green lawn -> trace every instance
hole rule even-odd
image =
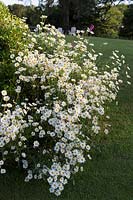
[[[61,196],[57,198],[48,192],[48,186],[46,183],[33,181],[31,183],[27,183],[23,182],[23,174],[21,171],[14,169],[10,169],[6,175],[0,176],[0,200],[57,200],[55,199],[64,200],[133,200],[133,188],[131,183],[133,179],[133,113],[133,83],[132,86],[126,86],[122,87],[118,97],[119,104],[117,106],[112,102],[110,111],[112,128],[110,133],[101,144],[99,150],[93,155],[93,159],[85,164],[84,172],[77,174],[74,179],[69,182]],[[95,44],[95,49],[101,52],[105,52],[105,59],[109,55],[111,50],[116,49],[120,50],[120,52],[126,56],[127,62],[131,68],[130,75],[133,75],[133,41],[123,40],[97,38],[91,37],[93,38],[88,39]],[[104,45],[103,42],[108,42],[108,45]]]

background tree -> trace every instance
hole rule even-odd
[[[111,37],[115,38],[119,37],[119,32],[121,28],[124,15],[124,11],[123,13],[122,9],[119,9],[119,6],[112,6],[104,16],[104,21],[100,21],[102,20],[99,18],[97,20],[97,26],[96,35],[106,37]]]
[[[26,17],[27,7],[21,4],[12,4],[14,5],[9,5],[8,7],[12,14],[15,15],[20,18]]]
[[[89,25],[89,23],[92,23],[94,16],[96,6],[95,1],[96,0],[67,0],[69,1],[64,0],[60,0],[58,1],[59,5],[60,11],[62,14],[63,21],[63,25],[62,25],[65,31],[69,30],[70,26],[75,26],[81,29]]]
[[[25,17],[26,18],[26,22],[29,26],[30,28],[34,27],[33,28],[40,22],[40,16],[45,12],[43,11],[38,7],[32,6],[26,6],[18,4],[13,4],[15,5],[10,5],[8,6],[10,11],[12,14],[17,16],[17,17],[21,18]]]
[[[31,29],[34,29],[35,26],[40,23],[40,18],[43,13],[43,11],[37,7],[31,6],[33,7],[27,6],[27,10],[26,15],[27,20],[26,21],[28,25],[29,25]]]
[[[113,6],[117,6],[122,7],[120,3],[124,2],[124,0],[117,0],[119,1],[113,0],[96,0],[96,4],[95,15],[96,22],[98,18],[99,22],[100,20],[100,23],[104,24],[106,20],[106,16],[109,11]],[[121,12],[123,12],[122,9]],[[96,24],[97,26],[97,23]]]
[[[79,0],[78,2],[77,13],[78,21],[78,25],[76,25],[80,28],[84,28],[88,26],[90,25],[88,24],[94,23],[95,14],[96,10],[96,1],[94,0],[81,0],[81,1]]]
[[[132,4],[130,5],[129,5],[125,11],[123,21],[123,25],[120,31],[120,36],[130,38],[128,39],[133,39],[133,4]]]
[[[59,5],[59,9],[62,17],[62,26],[66,34],[68,32],[69,28],[69,21],[70,23],[69,18],[70,3],[71,0],[66,0],[68,1],[64,0],[60,0],[58,1]]]

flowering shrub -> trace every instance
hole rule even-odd
[[[4,45],[0,47],[2,48],[0,49],[4,51],[6,49],[2,47],[7,47],[6,50],[7,52],[2,52],[1,55],[2,56],[7,58],[7,55],[12,52],[21,51],[19,50],[24,49],[24,44],[27,43],[25,37],[23,33],[25,33],[24,32],[28,34],[29,30],[28,25],[27,26],[24,22],[24,20],[20,19],[15,16],[11,14],[10,13],[7,7],[1,2],[0,3],[0,39],[0,45],[2,45]]]
[[[28,34],[29,30],[28,26],[24,23],[24,21],[10,14],[10,13],[7,7],[1,2],[0,3],[0,80],[1,78],[0,85],[0,90],[2,90],[7,84],[9,80],[13,78],[14,71],[14,67],[10,59],[10,54],[13,53],[15,54],[19,52],[20,51],[25,49],[25,43],[26,45],[29,43],[28,39],[26,39],[24,34]]]
[[[87,159],[91,159],[90,150],[92,146],[95,136],[101,134],[108,134],[109,130],[109,126],[108,121],[109,117],[106,112],[106,104],[110,101],[115,100],[121,84],[123,82],[120,77],[120,70],[122,70],[122,66],[126,67],[124,56],[119,55],[119,52],[115,50],[110,58],[112,64],[101,67],[98,61],[103,54],[97,53],[88,45],[88,41],[78,36],[73,43],[66,43],[64,36],[60,33],[52,26],[46,25],[42,22],[32,34],[25,35],[32,40],[31,44],[26,46],[24,51],[20,51],[17,56],[11,54],[11,58],[15,68],[14,79],[14,90],[8,96],[8,91],[4,90],[1,91],[0,133],[0,154],[1,158],[0,165],[1,174],[6,173],[5,165],[6,161],[14,159],[27,173],[24,181],[29,181],[32,179],[42,179],[46,178],[50,186],[50,192],[58,196],[64,188],[71,176],[82,168]],[[127,71],[126,72],[127,78],[130,78]]]

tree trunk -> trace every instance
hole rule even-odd
[[[63,27],[65,34],[67,34],[69,30],[70,26],[69,28],[69,10],[70,0],[60,0],[59,2],[61,7],[63,20]]]

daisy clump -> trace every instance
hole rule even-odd
[[[49,191],[59,196],[71,177],[80,170],[83,171],[83,166],[86,161],[91,158],[91,151],[94,147],[93,143],[96,137],[101,134],[108,134],[109,130],[109,117],[107,113],[107,104],[116,99],[120,86],[123,81],[120,76],[120,70],[125,66],[127,79],[131,77],[128,74],[129,68],[126,68],[125,57],[115,50],[110,58],[110,64],[101,66],[98,61],[102,59],[102,53],[96,53],[92,48],[87,39],[78,35],[74,39],[73,43],[66,43],[65,36],[56,30],[56,28],[50,25],[45,25],[43,21],[36,29],[34,33],[28,33],[27,38],[30,38],[31,43],[25,46],[25,50],[21,52],[16,56],[11,56],[12,61],[15,69],[14,76],[14,90],[9,96],[6,90],[1,91],[0,133],[0,167],[2,175],[6,172],[4,167],[7,160],[12,158],[16,162],[27,172],[25,179],[27,182],[33,179],[46,179],[50,187]]]

